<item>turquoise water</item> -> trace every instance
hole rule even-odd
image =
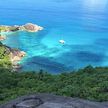
[[[7,38],[8,39],[3,42],[4,43],[9,46],[14,48],[18,48],[21,50],[25,51],[28,55],[21,61],[22,69],[25,70],[38,70],[43,69],[43,70],[55,73],[64,72],[62,71],[67,71],[84,67],[90,64],[94,66],[108,66],[108,10],[108,0],[1,0],[0,3],[0,24],[11,25],[21,25],[30,22],[37,24],[45,28],[44,29],[44,30],[36,33],[20,32],[11,33],[7,34]],[[62,39],[66,41],[65,45],[61,45],[58,41]]]

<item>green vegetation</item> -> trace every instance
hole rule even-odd
[[[9,55],[6,50],[5,45],[4,47],[0,41],[0,67],[9,68],[11,67],[11,63],[10,60]]]
[[[19,30],[19,27],[11,26],[0,26],[0,32],[14,31],[12,32],[17,31]]]
[[[0,26],[0,32],[8,31],[9,29],[9,28],[4,26]]]
[[[75,71],[68,73],[62,73],[57,75],[53,75],[42,71],[42,70],[39,72],[24,72],[20,73],[16,72],[11,72],[11,70],[7,69],[0,68],[0,103],[6,102],[19,96],[26,95],[32,93],[38,93],[36,92],[43,93],[52,93],[65,96],[77,97],[81,98],[86,99],[97,101],[108,101],[108,68],[100,68],[102,67],[95,68],[91,67],[93,66],[89,66],[85,68],[77,71]]]

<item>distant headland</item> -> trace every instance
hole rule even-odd
[[[16,25],[12,26],[4,25],[0,25],[0,37],[0,41],[4,40],[7,38],[5,36],[1,34],[3,32],[10,32],[23,31],[33,32],[37,32],[44,29],[43,28],[43,27],[37,25],[32,23],[28,23],[24,25]]]

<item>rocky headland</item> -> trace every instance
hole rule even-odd
[[[20,49],[14,49],[2,44],[1,42],[0,44],[0,48],[3,48],[4,49],[3,54],[4,55],[8,55],[9,59],[10,63],[11,61],[12,67],[14,70],[21,68],[19,64],[17,63],[27,54],[23,51],[18,50]]]
[[[29,32],[37,32],[44,29],[43,28],[43,27],[30,23],[28,23],[22,26],[20,26],[20,27],[21,30],[25,30]]]
[[[4,25],[0,25],[0,32],[13,32],[21,30],[24,31],[33,32],[37,32],[44,29],[42,28],[44,27],[39,26],[35,24],[29,23],[28,23],[24,25],[18,25],[10,26]]]
[[[23,51],[18,50],[20,49],[11,49],[10,54],[10,58],[12,65],[13,70],[15,71],[21,68],[21,65],[17,62],[21,61],[24,56],[26,56],[26,53]]]
[[[11,101],[6,104],[0,106],[0,108],[108,108],[108,102],[94,102],[86,100],[75,98],[66,97],[53,95],[51,94],[32,94],[34,95],[24,96],[19,98],[15,100]]]
[[[0,41],[2,41],[6,39],[6,36],[1,33],[3,32],[11,32],[22,31],[33,32],[37,32],[44,29],[42,28],[44,27],[39,26],[35,24],[29,23],[28,23],[24,25],[19,26],[21,25],[8,26],[6,25],[0,25]],[[9,47],[2,44],[2,47],[3,45],[6,49],[6,53],[8,53],[10,58],[10,60],[12,64],[13,69],[16,69],[14,70],[21,68],[21,66],[17,63],[27,54],[23,51],[18,50],[20,49],[13,49]]]

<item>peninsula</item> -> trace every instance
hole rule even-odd
[[[12,26],[4,25],[0,25],[0,32],[13,32],[21,30],[24,31],[25,30],[29,32],[37,32],[44,29],[42,28],[44,27],[39,26],[35,24],[29,23],[28,23],[24,25],[16,25]]]
[[[17,69],[20,68],[20,65],[17,63],[27,54],[23,51],[18,50],[20,49],[13,49],[7,46],[2,44],[3,43],[0,43],[1,55],[7,56],[5,57],[9,59],[6,61],[10,62],[9,65],[10,63],[15,71]],[[6,36],[2,33],[11,32],[22,31],[33,32],[37,32],[44,29],[42,28],[44,27],[39,26],[35,24],[29,23],[28,23],[24,25],[19,26],[21,25],[8,26],[6,25],[0,25],[0,41],[2,41],[6,39]],[[7,66],[8,65],[4,66],[7,67]],[[8,64],[7,62],[6,64]],[[2,62],[2,59],[1,60]]]

